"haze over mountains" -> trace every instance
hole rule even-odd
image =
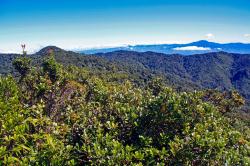
[[[234,53],[246,54],[250,54],[250,44],[248,43],[224,43],[224,44],[206,41],[207,40],[201,40],[199,41],[198,41],[186,44],[165,44],[145,45],[140,45],[130,46],[132,45],[118,47],[104,48],[100,48],[84,50],[79,50],[77,51],[81,53],[92,54],[99,53],[103,53],[121,50],[131,51],[144,52],[149,51],[168,54],[178,54],[189,55],[205,53],[214,52],[222,52],[220,51]]]

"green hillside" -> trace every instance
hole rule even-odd
[[[167,80],[157,77],[157,73],[146,67],[130,68],[131,63],[126,66],[101,57],[76,56],[73,52],[65,52],[61,50],[54,50],[48,55],[41,52],[31,59],[27,56],[14,59],[12,69],[16,73],[15,77],[11,76],[0,76],[0,165],[248,165],[250,161],[250,134],[249,125],[245,122],[227,114],[232,114],[244,105],[244,99],[235,91],[222,92],[210,90],[188,91],[177,91],[167,86]]]

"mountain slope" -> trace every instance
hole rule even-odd
[[[205,91],[179,92],[167,86],[158,79],[153,79],[144,87],[139,87],[129,81],[122,82],[116,81],[107,81],[108,74],[103,80],[98,74],[90,75],[87,70],[73,66],[63,66],[56,61],[52,51],[43,61],[43,68],[36,66],[31,66],[28,58],[19,58],[14,64],[21,75],[20,79],[11,77],[0,77],[0,121],[1,131],[0,137],[1,145],[0,165],[226,165],[243,165],[250,162],[248,153],[250,141],[249,119],[238,111],[245,101],[235,92],[225,93],[219,93],[215,91]],[[62,56],[74,58],[73,52],[55,51],[56,56]],[[75,58],[81,59],[76,54]]]
[[[44,56],[47,56],[50,49],[54,50],[57,61],[65,65],[75,65],[79,67],[84,67],[91,68],[94,74],[97,73],[116,73],[125,74],[127,79],[132,77],[140,84],[148,80],[153,77],[162,76],[166,79],[168,84],[180,89],[193,88],[197,89],[202,88],[209,88],[223,90],[230,90],[235,89],[239,91],[245,98],[250,99],[250,56],[242,54],[233,54],[222,52],[202,54],[187,56],[177,55],[179,54],[168,55],[160,53],[150,52],[143,52],[143,53],[131,51],[118,51],[107,53],[102,53],[94,55],[83,55],[70,51],[66,51],[59,48],[50,46],[43,49],[37,53],[29,56],[33,58],[33,63],[39,65]],[[13,54],[4,55],[0,55],[0,73],[5,75],[9,73],[15,74],[15,71],[12,66],[12,61],[19,55]]]
[[[144,52],[150,51],[155,52],[169,54],[176,54],[191,55],[199,53],[219,52],[221,51],[233,53],[250,54],[250,44],[238,43],[228,43],[222,44],[213,42],[205,41],[207,40],[203,40],[199,41],[185,44],[166,44],[146,45],[138,45],[132,46],[116,47],[110,48],[96,49],[82,50],[78,52],[90,54],[111,52],[121,50],[131,51]]]
[[[140,65],[152,71],[156,71],[160,72],[170,79],[175,80],[176,78],[180,78],[180,80],[185,80],[185,82],[189,82],[199,86],[203,88],[207,88],[223,90],[230,90],[235,89],[239,90],[244,97],[250,99],[250,80],[249,76],[250,70],[250,56],[242,54],[231,54],[223,52],[202,54],[194,55],[190,56],[172,55],[167,55],[158,53],[148,52],[143,53],[123,51],[114,52],[102,54],[97,54],[103,57],[112,61],[123,63],[134,64]]]

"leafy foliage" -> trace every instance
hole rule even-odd
[[[89,55],[83,55],[73,52],[63,50],[54,46],[49,46],[32,55],[25,55],[33,60],[32,64],[39,66],[43,63],[43,58],[47,56],[48,50],[54,50],[55,58],[57,61],[65,66],[72,65],[86,68],[93,74],[97,75],[103,79],[116,80],[126,79],[140,86],[144,86],[151,78],[160,76],[164,78],[165,82],[169,85],[180,90],[201,89],[216,89],[224,91],[225,90],[236,90],[247,100],[246,104],[250,104],[249,83],[250,55],[224,53],[226,52],[210,53],[189,56],[175,55],[169,55],[152,52],[147,52],[143,53],[128,51],[117,51],[103,54]],[[17,55],[10,54],[8,55],[4,55],[0,54],[0,74],[7,75],[10,73],[16,73],[11,64]],[[118,72],[119,74],[119,79],[113,78],[114,72],[118,78]]]
[[[61,73],[60,72],[61,70],[59,69],[63,67],[60,64],[56,63],[55,59],[53,56],[49,58],[45,60],[46,61],[42,64],[44,72],[47,73],[51,81],[54,82],[59,79],[60,79],[61,75],[60,77]]]
[[[26,57],[20,57],[16,59],[15,60],[13,63],[14,66],[17,71],[23,76],[27,75],[28,73],[31,69],[31,59]]]
[[[44,59],[42,68],[38,66],[23,75],[23,81],[17,81],[10,76],[0,78],[0,165],[248,165],[250,161],[250,130],[244,123],[236,119],[224,115],[224,110],[230,112],[241,106],[244,102],[240,96],[235,92],[225,95],[219,92],[198,91],[188,92],[178,92],[168,87],[159,79],[152,79],[143,88],[128,80],[123,78],[118,74],[113,74],[112,79],[104,78],[105,73],[94,74],[87,68],[79,68],[75,66],[67,66],[63,68],[52,56]]]

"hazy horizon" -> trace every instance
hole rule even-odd
[[[235,42],[250,43],[250,9],[249,11],[250,2],[246,0],[232,1],[234,0],[202,0],[204,1],[194,0],[187,1],[183,0],[169,1],[160,0],[156,1],[150,0],[135,0],[119,1],[109,0],[103,1],[99,0],[87,1],[73,0],[75,1],[57,0],[41,0],[35,1],[28,0],[24,1],[12,0],[0,0],[0,52],[5,53],[17,53],[21,51],[20,44],[26,43],[28,52],[34,52],[45,46],[54,45],[68,50],[72,50],[101,47],[110,47],[127,45],[148,44],[158,44],[187,43],[202,40],[208,40],[212,42],[227,43]]]

